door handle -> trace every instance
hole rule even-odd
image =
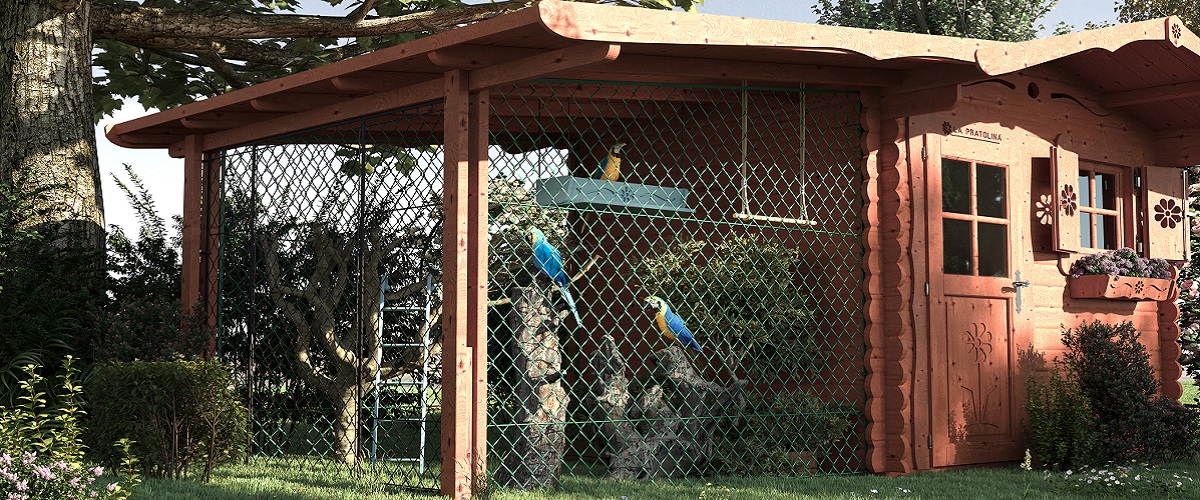
[[[1013,285],[1015,293],[1015,311],[1019,314],[1022,310],[1022,299],[1021,288],[1030,286],[1031,284],[1029,280],[1021,280],[1021,273],[1018,269],[1015,273]]]

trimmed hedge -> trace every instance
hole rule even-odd
[[[247,438],[247,409],[233,389],[230,375],[217,361],[131,362],[97,366],[85,388],[93,409],[93,419],[87,436],[93,450],[100,454],[97,458],[111,462],[116,458],[103,443],[111,443],[123,438],[135,440],[133,451],[141,460],[146,474],[158,477],[178,478],[187,476],[194,467],[203,466],[201,479],[208,480],[215,465],[234,461],[244,455]]]

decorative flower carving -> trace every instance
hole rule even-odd
[[[1172,23],[1171,28],[1171,34],[1173,39],[1177,40],[1181,37],[1182,33],[1181,26],[1177,23]]]
[[[1154,206],[1154,214],[1155,221],[1159,223],[1162,228],[1167,228],[1174,229],[1183,219],[1183,212],[1182,208],[1174,199],[1168,198],[1163,198],[1159,203]]]
[[[1040,195],[1040,197],[1035,203],[1036,210],[1035,214],[1038,220],[1041,225],[1048,225],[1052,224],[1053,214],[1053,196],[1050,194]]]
[[[944,135],[950,135],[953,131],[954,129],[952,125],[948,121],[944,121],[942,125],[942,130]]]
[[[1077,208],[1077,196],[1074,190],[1074,186],[1069,184],[1065,184],[1060,194],[1060,205],[1064,214],[1069,217],[1074,216]]]
[[[1142,280],[1138,280],[1134,286],[1135,292],[1135,293],[1140,294],[1145,290],[1145,282]]]
[[[973,330],[968,329],[966,332],[966,342],[970,349],[977,363],[981,363],[986,362],[993,349],[991,342],[993,335],[988,329],[986,325],[981,323],[972,323]]]

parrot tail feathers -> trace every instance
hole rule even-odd
[[[582,321],[576,307],[575,301],[572,295],[569,290],[566,286],[560,286],[563,296],[576,321],[580,325],[582,325]]]
[[[696,351],[696,352],[701,353],[703,352],[701,347],[695,339],[689,337],[685,343],[686,347]]]

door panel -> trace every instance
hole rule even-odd
[[[1014,368],[1015,295],[1014,276],[1021,260],[1016,249],[1022,222],[1012,190],[1014,173],[1011,160],[1003,151],[982,151],[931,135],[926,137],[927,214],[930,231],[928,242],[930,297],[930,375],[933,466],[940,467],[1019,460],[1023,454],[1019,423],[1021,408],[1014,404],[1017,379]]]

